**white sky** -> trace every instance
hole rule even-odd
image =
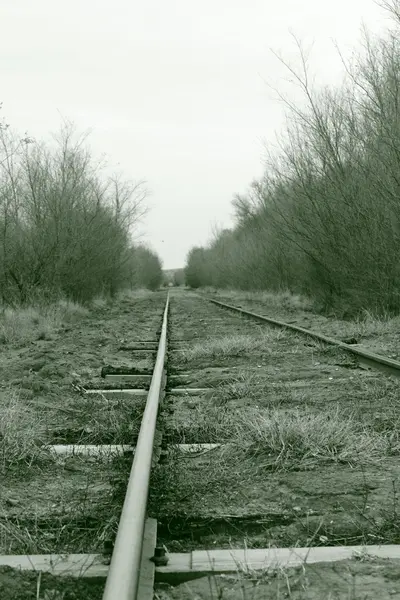
[[[372,31],[382,31],[389,23],[387,15],[371,0],[170,0],[68,0],[0,0],[0,61],[2,114],[15,129],[40,139],[59,127],[61,114],[76,123],[81,130],[92,129],[91,146],[96,154],[106,153],[112,163],[119,166],[128,178],[146,179],[152,191],[150,212],[144,226],[145,238],[160,255],[166,268],[183,267],[189,247],[207,242],[213,224],[230,226],[232,213],[230,203],[234,192],[244,192],[252,179],[262,174],[263,140],[273,143],[275,132],[283,125],[283,108],[265,81],[286,90],[284,70],[270,51],[271,47],[292,61],[296,60],[291,30],[307,45],[314,42],[311,64],[317,83],[338,82],[342,69],[331,39],[337,40],[345,55],[359,43],[361,21]]]

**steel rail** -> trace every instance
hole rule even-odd
[[[252,318],[259,321],[266,322],[270,324],[298,332],[312,338],[340,348],[358,357],[359,362],[369,367],[378,369],[395,376],[400,377],[400,362],[381,355],[364,350],[326,336],[306,329],[305,328],[254,313],[241,308],[226,304],[208,297],[201,296],[214,304],[219,306]]]
[[[155,365],[141,425],[132,466],[113,551],[107,579],[103,595],[103,600],[135,600],[137,596],[147,502],[154,441],[159,404],[159,400],[162,389],[162,384],[167,342],[167,325],[169,298],[168,294],[164,312],[162,327]]]

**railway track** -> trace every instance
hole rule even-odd
[[[157,353],[151,374],[109,365],[103,370],[105,398],[147,397],[136,446],[120,444],[52,444],[51,451],[59,455],[108,456],[134,454],[128,485],[110,560],[101,553],[79,554],[1,556],[0,565],[51,572],[57,575],[91,578],[105,577],[104,600],[152,599],[154,583],[189,581],[209,574],[246,573],[324,561],[351,560],[355,553],[368,552],[376,557],[400,558],[397,524],[389,534],[378,518],[390,495],[390,476],[397,475],[397,447],[388,452],[385,435],[372,419],[381,398],[398,392],[395,381],[392,390],[380,373],[359,369],[360,363],[398,376],[400,363],[299,328],[191,294],[174,293],[166,301],[157,349],[153,341],[122,346],[120,350],[130,356],[137,352]],[[362,427],[346,413],[350,400],[367,419]],[[333,447],[334,437],[344,430],[338,447]],[[324,418],[327,403],[335,408]],[[87,394],[99,394],[99,389],[88,389]],[[362,442],[357,449],[357,435]],[[276,328],[265,328],[265,322]]]
[[[361,366],[380,370],[388,374],[396,377],[400,377],[400,362],[392,359],[346,343],[296,325],[286,323],[282,321],[266,317],[250,311],[228,304],[221,302],[211,298],[207,298],[208,301],[222,308],[236,313],[257,321],[299,333],[312,339],[320,341],[343,350],[355,356]]]

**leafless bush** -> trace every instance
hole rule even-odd
[[[0,284],[3,304],[26,304],[53,301],[63,296],[78,302],[86,302],[101,294],[113,296],[121,287],[146,283],[138,279],[143,273],[137,274],[142,257],[133,243],[134,229],[146,211],[145,201],[147,192],[144,182],[135,183],[123,180],[120,175],[105,176],[101,164],[94,162],[86,143],[86,136],[77,135],[72,125],[65,123],[51,144],[22,142],[9,128],[0,127]],[[132,277],[133,268],[136,274],[136,281]]]

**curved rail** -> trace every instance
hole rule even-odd
[[[207,300],[223,308],[225,308],[260,321],[268,323],[304,334],[312,338],[340,348],[357,356],[360,363],[370,367],[378,369],[395,376],[400,377],[400,362],[359,348],[356,348],[348,344],[321,334],[302,328],[302,327],[290,324],[264,316],[206,297]]]
[[[162,389],[162,383],[167,341],[167,322],[169,299],[169,294],[166,303],[156,361],[141,425],[130,475],[107,579],[103,596],[103,600],[135,600],[137,596],[147,502],[154,441],[160,396]]]

